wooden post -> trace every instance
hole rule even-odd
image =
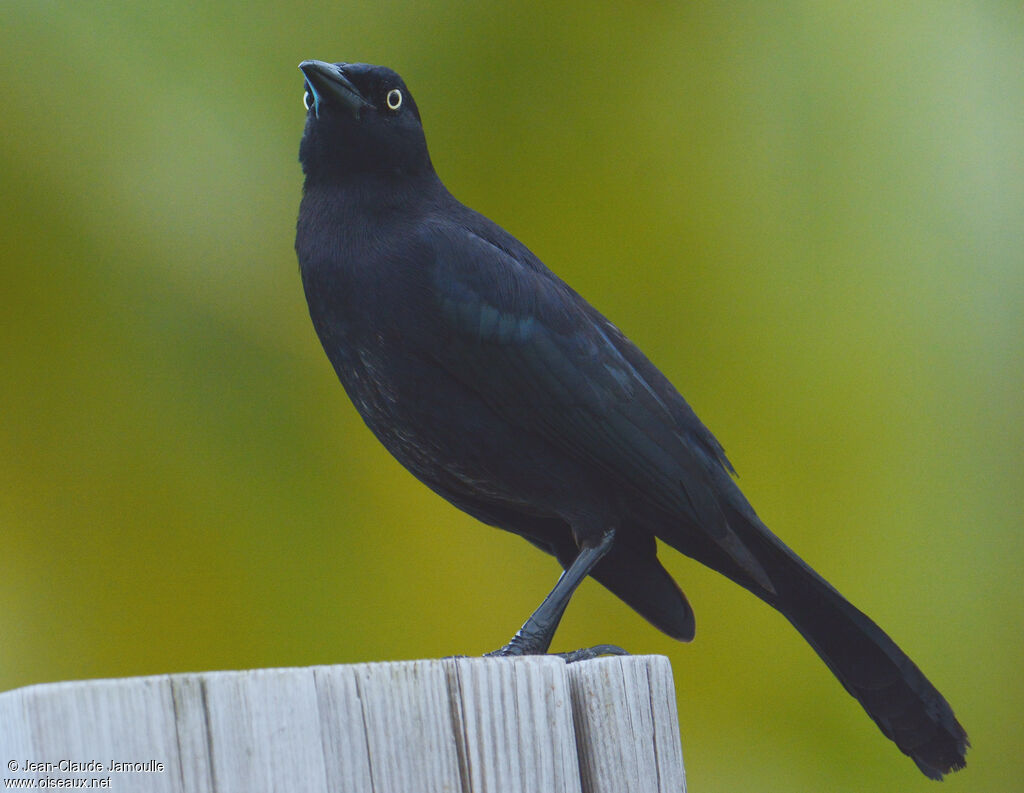
[[[469,658],[173,675],[36,685],[0,694],[0,751],[5,789],[76,786],[129,793],[260,793],[264,791],[322,791],[336,793],[681,793],[685,782],[670,664],[663,656],[610,657],[569,665],[554,656],[510,659]]]

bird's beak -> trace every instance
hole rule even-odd
[[[313,98],[313,108],[317,118],[324,98],[329,97],[341,107],[349,111],[355,118],[359,118],[361,109],[369,104],[344,74],[340,66],[316,60],[306,60],[299,65],[299,69],[303,72],[307,86]]]

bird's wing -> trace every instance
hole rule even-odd
[[[679,395],[663,378],[653,384],[638,371],[637,362],[655,372],[653,365],[593,308],[535,259],[527,259],[462,228],[433,228],[428,236],[433,262],[430,285],[434,306],[439,312],[446,337],[431,348],[436,361],[509,423],[540,435],[562,452],[600,470],[609,477],[702,530],[769,591],[772,587],[763,569],[731,529],[719,501],[712,468],[724,462],[698,441],[694,426],[685,426],[685,416],[710,437]]]

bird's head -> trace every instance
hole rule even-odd
[[[309,59],[299,65],[305,79],[304,105],[307,111],[306,125],[299,156],[307,179],[342,180],[361,173],[400,178],[433,172],[417,107],[402,78],[391,69],[367,64],[329,63]]]

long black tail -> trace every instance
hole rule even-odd
[[[740,581],[787,617],[819,655],[850,694],[857,699],[886,736],[908,755],[926,776],[938,780],[947,773],[963,768],[969,740],[948,703],[904,652],[873,621],[857,609],[768,530],[751,511],[729,515],[731,525],[768,574],[776,592],[770,593],[749,582]]]

